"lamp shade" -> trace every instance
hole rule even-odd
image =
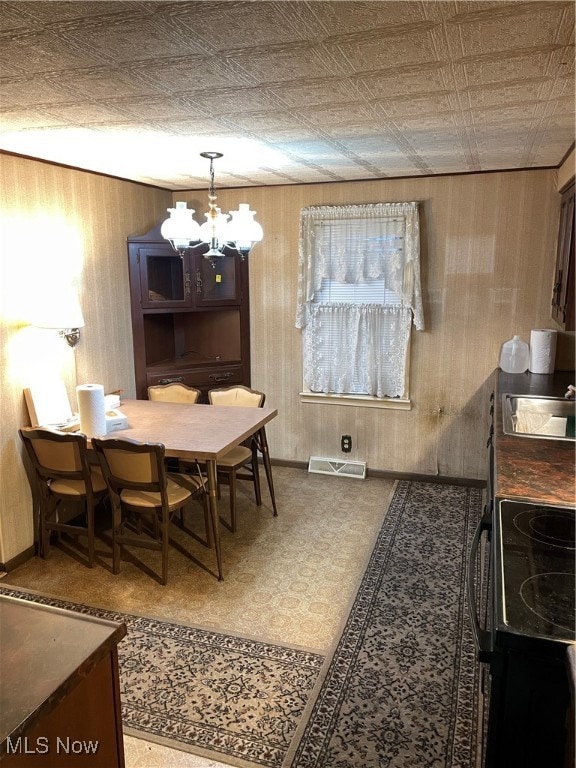
[[[262,240],[263,236],[263,230],[260,224],[254,220],[255,212],[250,209],[248,203],[240,203],[237,211],[230,211],[231,220],[228,226],[228,239],[234,242],[237,249],[241,251],[249,251],[254,244]]]
[[[45,304],[37,307],[32,322],[34,326],[42,328],[57,329],[67,329],[84,327],[84,321],[76,290],[71,287],[59,288],[56,293],[51,293]]]
[[[173,246],[176,250],[182,250],[189,246],[190,242],[197,242],[200,238],[200,226],[192,217],[195,211],[188,208],[186,202],[176,202],[176,207],[167,209],[170,215],[162,224],[160,230],[162,237],[172,242]]]

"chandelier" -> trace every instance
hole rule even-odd
[[[201,152],[200,156],[210,160],[209,210],[205,215],[207,220],[201,226],[193,219],[194,209],[187,208],[186,202],[176,202],[176,207],[167,209],[170,215],[161,225],[161,235],[170,242],[174,250],[182,255],[188,249],[203,249],[208,244],[209,248],[203,255],[208,259],[239,254],[242,259],[249,254],[254,244],[263,238],[263,228],[254,220],[255,212],[250,210],[249,204],[243,203],[239,204],[238,210],[223,214],[218,206],[214,183],[214,160],[223,157],[219,152]]]

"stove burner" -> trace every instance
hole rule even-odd
[[[517,514],[514,519],[514,525],[524,535],[541,543],[568,549],[575,549],[576,545],[575,526],[575,520],[574,513],[566,510],[541,507],[532,507]]]
[[[520,587],[520,593],[523,600],[528,609],[537,616],[550,624],[573,633],[576,620],[576,591],[574,574],[550,572],[535,575],[525,580]]]

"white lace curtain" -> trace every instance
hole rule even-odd
[[[360,393],[378,397],[401,397],[405,392],[405,374],[411,321],[418,330],[424,328],[420,280],[419,253],[419,224],[417,203],[311,207],[303,210],[301,216],[298,301],[296,326],[303,329],[304,353],[304,381],[312,392]],[[376,303],[318,302],[318,294],[327,281],[348,284],[372,284],[380,280],[383,300]]]
[[[318,304],[311,309],[310,321],[304,330],[304,380],[311,392],[365,394],[377,397],[401,397],[405,388],[405,365],[410,334],[411,314],[408,308],[373,305],[343,304]],[[337,338],[338,344],[330,343]]]

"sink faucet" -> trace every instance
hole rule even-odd
[[[574,385],[570,384],[571,385],[568,385],[567,391],[565,394],[565,398],[567,399],[571,399],[575,397],[576,395],[576,388]]]

